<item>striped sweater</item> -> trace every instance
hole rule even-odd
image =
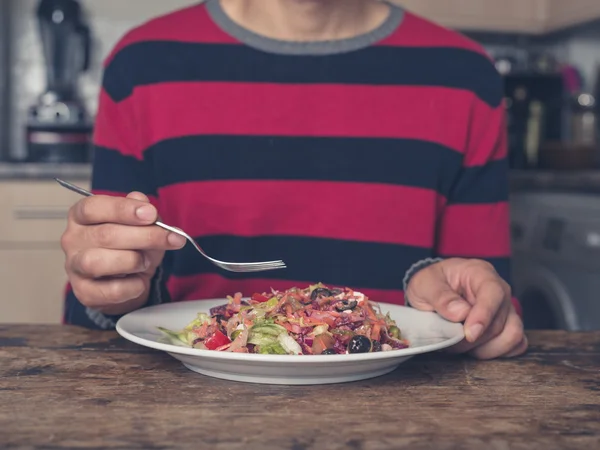
[[[460,35],[394,6],[388,19],[372,32],[348,39],[306,43],[279,41],[252,33],[229,19],[216,0],[210,0],[149,21],[125,35],[106,60],[94,138],[93,192],[124,196],[133,189],[148,194],[165,222],[189,232],[212,257],[232,261],[284,259],[287,270],[238,275],[214,267],[190,246],[168,253],[156,277],[149,303],[223,297],[240,291],[247,295],[272,288],[280,289],[317,282],[355,288],[377,301],[403,304],[403,276],[412,265],[426,258],[461,256],[488,260],[509,283],[510,253],[506,139],[502,79],[480,46]],[[115,319],[84,308],[68,287],[64,322],[110,329]]]

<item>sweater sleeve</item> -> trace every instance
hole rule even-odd
[[[445,258],[455,257],[483,259],[491,263],[499,274],[507,283],[511,284],[511,253],[509,200],[506,116],[503,101],[497,107],[477,103],[473,105],[462,168],[450,192],[439,224],[436,251],[438,257]],[[502,88],[502,81],[498,75],[498,79],[490,81],[497,83],[499,92]],[[521,313],[519,302],[513,297],[513,303],[518,312]]]
[[[99,105],[95,123],[93,145],[92,193],[125,196],[132,191],[144,192],[157,207],[157,192],[149,163],[144,160],[143,150],[138,143],[138,129],[134,105],[129,97],[124,97],[120,94],[131,90],[129,85],[131,64],[118,57],[119,46],[106,60],[101,90],[99,96]],[[69,284],[66,286],[64,323],[102,329],[113,329],[118,317],[108,316],[86,307],[78,300]],[[168,295],[162,277],[162,268],[159,268],[152,281],[149,304],[155,304],[167,301]]]

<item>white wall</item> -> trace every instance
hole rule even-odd
[[[599,65],[600,67],[600,24],[597,28],[588,30],[580,33],[576,33],[571,37],[556,45],[557,54],[561,56],[567,61],[577,66],[584,78],[586,89],[593,89],[596,79]]]

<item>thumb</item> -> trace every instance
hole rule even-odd
[[[125,197],[128,198],[129,198],[145,202],[150,202],[149,198],[144,194],[140,192],[134,191],[135,192],[131,192]]]
[[[148,279],[153,277],[158,267],[162,262],[165,252],[164,250],[148,250],[143,252],[144,256],[150,261],[149,267],[144,274]],[[134,191],[128,194],[127,198],[138,200],[150,203],[149,198],[143,193]],[[156,220],[160,220],[160,216],[156,216]]]

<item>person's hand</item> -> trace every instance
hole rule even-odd
[[[410,305],[420,310],[435,311],[443,317],[454,322],[464,322],[466,339],[450,349],[451,352],[468,353],[479,359],[487,359],[518,356],[527,350],[528,342],[524,333],[522,321],[512,304],[510,287],[497,273],[491,264],[483,260],[452,258],[433,264],[418,271],[408,283],[406,295]]]
[[[181,248],[185,243],[185,239],[178,235],[153,225],[158,216],[156,208],[150,204],[148,198],[143,194],[133,191],[126,198],[100,195],[88,197],[79,201],[70,209],[67,227],[61,238],[61,245],[66,256],[65,268],[74,293],[82,304],[108,314],[122,314],[140,308],[147,301],[150,289],[150,282],[166,251]]]

